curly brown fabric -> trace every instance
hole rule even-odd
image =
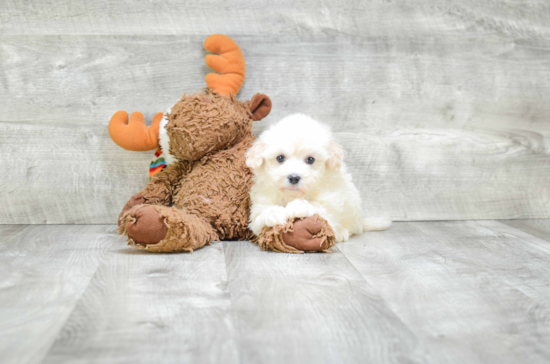
[[[169,201],[178,208],[200,217],[212,225],[220,239],[239,239],[246,240],[251,238],[252,234],[248,228],[250,201],[249,191],[252,184],[252,173],[245,163],[245,153],[253,141],[253,137],[247,136],[240,142],[228,149],[209,154],[194,163],[190,169],[173,167],[173,171],[180,170],[182,174],[176,178],[178,184],[158,183],[165,180],[163,176],[153,180],[143,192],[147,200],[159,204]]]
[[[284,225],[277,225],[273,227],[264,227],[259,236],[254,238],[252,241],[259,245],[261,249],[290,253],[298,253],[319,251],[328,252],[335,242],[335,233],[326,220],[317,215],[305,218],[306,219],[298,218],[289,221]]]
[[[186,94],[175,104],[167,115],[168,121],[166,128],[170,141],[170,153],[180,160],[193,161],[200,159],[209,152],[226,149],[247,136],[251,135],[252,127],[251,111],[233,96],[225,97],[207,88],[204,92]]]
[[[190,172],[193,167],[193,163],[185,161],[169,165],[161,171],[154,175],[148,185],[139,193],[143,196],[147,203],[156,205],[167,206],[172,206],[172,197],[179,187],[181,178]]]

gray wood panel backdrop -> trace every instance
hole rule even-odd
[[[255,132],[291,113],[303,112],[331,125],[348,152],[347,162],[363,195],[366,214],[390,216],[397,220],[550,218],[550,4],[548,0],[366,1],[162,1],[26,1],[4,0],[0,3],[0,223],[113,223],[126,200],[146,184],[151,152],[136,153],[122,150],[109,139],[107,127],[110,116],[117,110],[141,111],[148,117],[171,106],[185,91],[196,91],[205,86],[202,41],[211,33],[227,33],[241,45],[247,61],[247,79],[239,97],[246,100],[259,90],[269,95],[275,104],[271,116],[256,125]]]

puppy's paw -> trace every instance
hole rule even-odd
[[[263,221],[263,225],[270,227],[277,225],[284,225],[286,222],[286,212],[284,207],[280,206],[273,206],[266,208],[262,213],[260,217]]]
[[[303,218],[313,216],[317,212],[314,206],[313,206],[307,201],[303,199],[296,199],[287,204],[286,209],[286,218],[290,220],[294,218]]]
[[[349,230],[343,228],[335,229],[336,242],[343,242],[348,241],[350,237],[350,233]]]

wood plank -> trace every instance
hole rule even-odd
[[[277,2],[246,0],[217,0],[204,3],[189,1],[165,0],[150,2],[131,0],[112,1],[100,0],[93,3],[73,0],[29,2],[9,0],[3,2],[3,10],[0,16],[0,33],[7,34],[208,34],[216,33],[249,34],[298,34],[311,35],[346,34],[388,36],[402,35],[425,36],[473,29],[490,35],[501,34],[529,37],[546,37],[550,35],[547,20],[550,16],[549,4],[543,0],[483,2],[472,0],[453,2],[442,0],[420,0],[413,3],[378,0],[369,1],[351,0],[329,1]]]
[[[550,257],[550,252],[503,234],[499,234],[474,222],[436,222],[426,223],[417,222],[413,223],[397,223],[387,232],[369,233],[337,246],[341,251],[386,301],[390,307],[419,338],[419,344],[426,348],[424,353],[426,362],[484,363],[488,362],[511,363],[525,362],[546,363],[550,358],[550,302],[546,293],[550,274],[547,262]]]
[[[45,359],[44,363],[84,362],[89,363],[118,363],[139,362],[176,363],[189,362],[212,363],[233,363],[239,361],[232,318],[230,299],[226,288],[227,280],[222,243],[216,243],[190,254],[153,254],[127,247],[120,243],[114,245],[105,258]]]
[[[0,205],[6,207],[0,210],[0,223],[28,221],[33,223],[50,224],[100,223],[105,222],[115,223],[122,207],[131,196],[142,189],[148,182],[148,165],[153,152],[133,153],[123,151],[108,139],[106,127],[95,125],[77,127],[54,125],[19,125],[15,123],[0,123],[0,128],[5,134],[0,133],[0,154],[14,157],[0,162],[0,166],[12,170],[0,180],[0,186],[4,188],[0,194]],[[9,135],[18,135],[17,140],[23,143],[10,140]]]
[[[262,90],[274,100],[273,114],[255,126],[256,133],[293,111],[307,113],[331,125],[348,152],[347,162],[364,197],[364,210],[373,215],[388,215],[396,220],[537,218],[550,217],[548,180],[550,176],[550,106],[545,97],[550,91],[550,45],[543,39],[514,40],[513,35],[494,36],[451,32],[420,39],[384,37],[282,35],[278,36],[235,36],[248,60],[247,80],[241,94],[243,100]],[[3,156],[0,168],[11,171],[0,182],[0,205],[9,207],[0,211],[0,223],[113,223],[126,200],[145,185],[151,153],[128,152],[116,147],[108,137],[107,124],[111,114],[118,109],[143,111],[149,117],[169,106],[184,92],[203,87],[206,68],[203,64],[202,35],[158,36],[14,36],[4,35],[0,37],[0,60],[3,65],[0,87],[6,91],[0,102],[0,151]]]
[[[542,238],[532,234],[532,230],[527,232],[523,229],[518,228],[498,221],[478,221],[477,224],[491,230],[498,239],[501,246],[499,253],[501,258],[498,262],[503,262],[499,269],[516,272],[514,274],[503,276],[509,281],[513,283],[522,283],[520,289],[531,297],[535,298],[544,303],[550,304],[550,281],[547,277],[550,270],[548,263],[548,256],[550,253],[550,235],[548,234]],[[517,252],[513,249],[509,247],[517,247]],[[506,263],[513,260],[512,264]]]
[[[114,241],[114,226],[41,226],[7,225],[0,227],[0,310],[0,360],[3,364],[14,363],[39,363],[44,357],[54,341],[56,335],[61,329],[96,270],[104,254]]]
[[[500,222],[511,227],[513,227],[521,231],[546,241],[550,240],[550,219],[530,219],[528,220],[501,220]]]
[[[550,106],[542,102],[550,85],[541,75],[550,73],[550,46],[545,39],[517,42],[508,38],[488,37],[476,34],[433,35],[429,40],[342,36],[235,36],[247,59],[247,78],[239,95],[243,99],[249,99],[255,92],[264,92],[274,99],[274,108],[268,120],[275,120],[294,112],[303,112],[332,124],[337,131],[399,131],[403,129],[431,127],[466,129],[525,129],[536,132],[540,130],[543,138],[549,135],[545,117],[550,111]],[[3,121],[73,125],[104,125],[115,110],[142,111],[150,116],[169,107],[185,92],[196,91],[205,86],[204,77],[209,70],[204,64],[203,35],[169,36],[95,36],[73,35],[45,36],[17,36],[1,35],[1,56],[3,66],[2,87],[8,92],[0,101]]]
[[[246,363],[331,363],[400,362],[415,355],[417,348],[415,336],[388,307],[384,301],[360,275],[336,248],[329,254],[292,255],[261,251],[258,247],[248,242],[224,242],[228,279],[228,285],[239,339],[240,361]]]

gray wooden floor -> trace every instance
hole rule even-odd
[[[213,244],[192,254],[151,254],[127,247],[115,234],[115,225],[2,225],[0,229],[0,363],[149,363],[193,362],[202,363],[315,363],[319,362],[422,363],[548,363],[550,359],[550,220],[516,220],[509,221],[415,222],[396,223],[389,231],[364,234],[334,248],[330,254],[288,255],[261,251],[250,242],[226,242]]]

